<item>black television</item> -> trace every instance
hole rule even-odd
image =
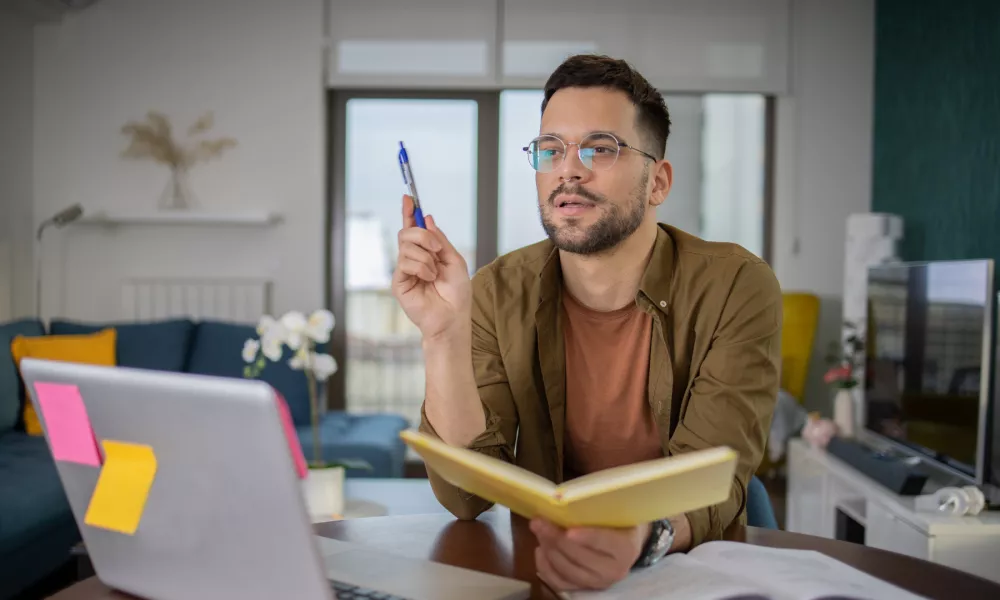
[[[865,324],[864,399],[864,431],[944,472],[970,484],[983,485],[992,478],[990,438],[992,431],[995,342],[995,312],[994,261],[988,259],[887,264],[869,267],[867,286],[867,320]]]

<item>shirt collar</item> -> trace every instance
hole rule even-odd
[[[658,224],[656,237],[651,255],[640,282],[639,293],[645,296],[652,305],[665,314],[670,307],[670,292],[675,261],[675,243],[663,224]],[[558,248],[550,241],[546,241],[548,253],[539,275],[539,302],[558,296],[561,292],[562,280]]]

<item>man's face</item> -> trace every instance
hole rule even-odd
[[[553,171],[536,173],[540,215],[545,232],[559,249],[578,254],[597,254],[613,248],[636,231],[652,208],[650,194],[653,160],[634,150],[622,147],[610,168],[601,168],[602,157],[613,151],[615,139],[599,134],[608,132],[620,141],[650,153],[636,128],[636,108],[623,92],[594,88],[563,88],[552,96],[542,116],[541,136],[554,136],[566,143],[565,150]],[[591,149],[593,160],[591,169],[581,159],[577,149],[582,141]],[[562,145],[550,138],[544,138],[548,147],[560,149]]]

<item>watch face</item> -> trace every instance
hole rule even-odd
[[[657,538],[658,538],[654,544],[654,553],[662,555],[668,551],[673,541],[674,533],[672,526],[668,521],[663,521],[657,528]]]

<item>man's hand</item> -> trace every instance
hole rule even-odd
[[[582,589],[604,589],[625,578],[639,556],[650,531],[650,524],[624,529],[602,528],[575,528],[566,530],[541,519],[533,519],[529,526],[538,539],[539,545],[535,552],[536,568],[540,577],[549,585],[559,591]]]
[[[399,247],[397,267],[392,279],[392,290],[408,318],[419,328],[425,340],[434,338],[454,329],[467,330],[470,319],[471,303],[471,283],[466,262],[439,228],[431,215],[426,218],[427,229],[417,228],[414,216],[414,204],[411,197],[404,195],[402,213],[403,227],[398,233]]]

